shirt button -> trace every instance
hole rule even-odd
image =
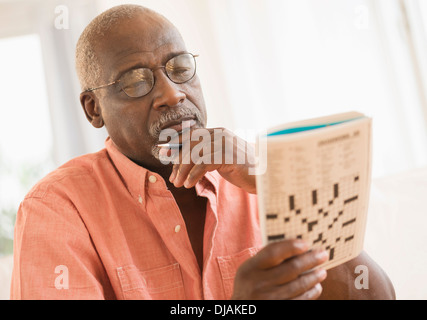
[[[175,229],[175,233],[177,233],[181,230],[181,226],[180,225],[176,225]]]
[[[143,202],[143,200],[140,194],[138,200],[138,201],[141,205]]]
[[[149,182],[152,183],[156,183],[157,182],[157,178],[156,177],[152,175],[152,176],[149,177]]]

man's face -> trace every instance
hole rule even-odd
[[[184,84],[177,84],[171,81],[165,73],[165,69],[155,67],[164,66],[169,59],[181,53],[187,52],[181,36],[174,27],[160,18],[140,15],[122,24],[105,38],[97,49],[103,68],[103,82],[108,83],[118,80],[122,74],[129,70],[141,67],[155,69],[154,74],[155,84],[150,93],[140,98],[130,98],[121,90],[119,85],[113,85],[96,93],[98,98],[102,119],[112,140],[121,152],[138,164],[150,167],[158,167],[161,163],[154,157],[155,147],[159,142],[159,129],[163,129],[183,120],[196,119],[196,127],[206,127],[206,114],[205,105],[199,80],[197,76]]]

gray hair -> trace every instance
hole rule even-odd
[[[79,79],[82,91],[84,91],[97,85],[101,77],[102,70],[99,59],[96,52],[96,48],[97,42],[105,36],[112,28],[125,19],[130,19],[140,13],[153,13],[159,16],[161,16],[150,9],[137,5],[121,5],[111,8],[94,18],[84,30],[81,35],[77,43],[75,57],[77,74]]]

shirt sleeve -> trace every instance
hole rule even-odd
[[[63,197],[53,194],[46,194],[42,197],[28,197],[21,203],[17,216],[14,235],[14,263],[11,288],[11,299],[52,300],[88,300],[113,299],[114,295],[105,270],[96,250],[93,245],[90,235],[74,206]]]

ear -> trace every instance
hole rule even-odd
[[[96,96],[93,92],[84,92],[80,94],[80,102],[82,106],[86,116],[89,122],[96,128],[101,128],[104,126],[104,122],[102,116],[101,109],[99,103],[99,101]]]

